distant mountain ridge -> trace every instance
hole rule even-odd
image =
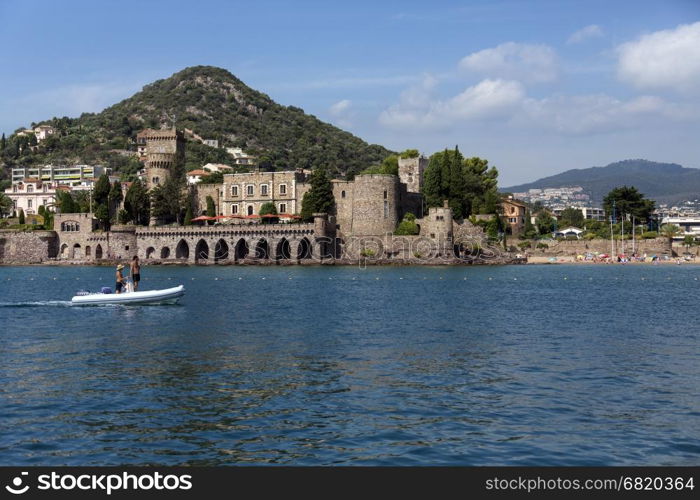
[[[553,188],[569,186],[581,186],[594,202],[600,202],[609,191],[616,187],[626,185],[635,187],[647,197],[662,203],[675,203],[687,200],[700,199],[700,169],[687,168],[675,163],[663,163],[640,159],[631,159],[612,163],[604,167],[594,167],[582,169],[573,169],[529,183],[501,188],[505,192],[523,192],[532,189]]]

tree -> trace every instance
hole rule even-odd
[[[695,244],[695,237],[692,235],[686,235],[684,238],[683,242],[686,247],[686,248],[689,252],[691,246]]]
[[[206,215],[210,217],[214,217],[218,214],[216,214],[216,210],[215,203],[213,199],[210,195],[206,195],[206,204],[207,206],[206,211]]]
[[[75,201],[70,193],[65,191],[57,191],[57,199],[56,204],[58,208],[61,213],[80,213],[80,207]]]
[[[655,201],[647,199],[634,187],[624,186],[612,189],[605,197],[603,203],[607,218],[613,217],[614,221],[630,215],[641,221],[648,221],[655,208]]]
[[[150,198],[144,186],[139,180],[135,180],[128,190],[124,200],[124,208],[128,215],[128,220],[138,225],[148,225],[150,216]]]
[[[394,234],[399,235],[415,235],[419,234],[419,228],[415,221],[416,217],[413,213],[409,212],[405,214],[403,220],[399,224]]]
[[[107,205],[109,201],[109,195],[111,190],[111,186],[107,175],[105,174],[100,176],[95,184],[93,192],[93,200],[96,207],[103,204]]]
[[[19,219],[18,223],[21,225],[24,225],[25,223],[25,216],[24,212],[22,208],[20,208],[19,213]]]
[[[681,230],[679,226],[672,224],[666,224],[661,227],[660,234],[668,239],[669,244],[669,248],[672,248],[673,239],[681,233]]]
[[[115,181],[112,186],[109,193],[108,200],[109,200],[108,204],[110,215],[110,219],[118,220],[118,214],[119,206],[123,200],[123,197],[121,185],[118,181]]]
[[[309,181],[310,189],[305,194],[302,200],[302,207],[301,216],[303,220],[309,221],[313,219],[313,213],[333,213],[335,206],[335,200],[333,196],[332,185],[327,175],[325,167],[321,166],[314,170]]]
[[[0,139],[0,152],[5,150],[7,144],[5,134],[3,133],[1,138]]]
[[[6,195],[0,191],[0,217],[3,217],[10,213],[13,206],[12,200]]]
[[[572,207],[568,207],[562,211],[559,219],[561,227],[570,227],[583,228],[585,223],[585,219],[582,210]]]
[[[488,166],[488,160],[475,157],[464,159],[456,146],[454,150],[446,150],[433,154],[430,159],[424,175],[424,184],[423,193],[428,207],[435,207],[442,206],[443,200],[447,200],[456,218],[465,218],[473,214],[485,213],[492,214],[498,213],[500,209],[501,197],[498,192],[497,185],[498,172],[496,168]]]
[[[188,203],[183,224],[183,225],[188,226],[192,225],[193,212],[192,211],[192,204]]]
[[[276,216],[278,213],[274,203],[270,202],[266,202],[260,207],[259,214],[261,217],[267,215],[272,215]],[[263,217],[262,219],[264,223],[276,223],[279,219],[275,217]]]
[[[525,214],[525,224],[522,236],[527,239],[531,239],[535,237],[537,233],[537,230],[533,224],[531,218],[532,220],[531,214],[528,209]]]
[[[556,228],[556,219],[547,211],[542,211],[536,218],[536,223],[537,230],[540,235],[544,235],[551,234]]]

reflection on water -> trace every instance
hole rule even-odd
[[[490,465],[697,465],[700,406],[696,392],[700,379],[698,335],[690,322],[678,321],[695,308],[700,267],[640,267],[528,266],[495,268],[157,268],[145,268],[144,289],[162,288],[183,281],[188,291],[180,307],[70,307],[65,303],[75,290],[75,276],[83,284],[104,278],[105,268],[2,268],[0,293],[0,453],[2,465],[223,464]]]

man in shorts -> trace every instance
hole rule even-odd
[[[139,260],[137,255],[134,255],[130,265],[130,273],[133,284],[134,291],[138,291],[138,289],[140,278],[140,265]]]

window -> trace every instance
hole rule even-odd
[[[388,201],[384,201],[384,218],[388,218]]]
[[[254,186],[252,185],[248,185],[247,188],[247,195],[250,196],[254,195]],[[248,214],[251,215],[253,214]]]
[[[268,185],[264,184],[262,185],[261,186],[261,195],[263,196],[267,196],[268,194]]]
[[[29,199],[28,198],[27,203],[28,208],[32,208],[33,200]]]
[[[48,191],[48,185],[44,184],[43,187],[43,191],[46,192]]]
[[[386,201],[387,197],[387,192],[388,191],[384,190],[383,195],[383,196]]]
[[[159,177],[153,177],[152,180],[152,184],[156,185],[159,184]]]
[[[26,188],[27,193],[31,193],[35,190],[34,189],[33,185],[28,184],[26,187],[27,189]]]
[[[279,206],[279,212],[282,213],[287,213],[287,207],[286,203],[281,203]]]
[[[247,209],[247,214],[249,215],[253,215],[254,209],[252,205],[249,205]]]
[[[232,204],[231,207],[231,214],[234,215],[238,214],[238,204]]]
[[[345,198],[346,196],[346,192],[343,190],[341,193],[341,198]]]
[[[283,195],[287,194],[287,188],[286,184],[281,184],[279,187],[279,191],[281,195]]]
[[[43,199],[42,202],[43,205],[46,206],[48,202],[48,200],[47,199]]]
[[[239,190],[237,185],[235,185],[231,187],[231,196],[235,197],[239,196]]]
[[[18,190],[18,189],[17,185],[13,185],[13,191],[15,194]]]

